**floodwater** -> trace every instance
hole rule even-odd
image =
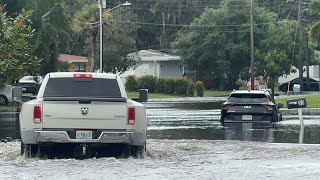
[[[271,125],[259,124],[232,124],[225,127],[221,126],[219,122],[220,110],[222,99],[201,99],[192,100],[188,99],[177,99],[170,101],[151,101],[146,104],[149,123],[147,145],[147,152],[142,159],[105,157],[101,158],[90,158],[82,160],[68,159],[27,158],[20,155],[20,144],[18,140],[5,143],[0,142],[0,179],[64,179],[68,180],[89,179],[130,179],[208,179],[238,180],[257,179],[320,179],[320,146],[315,144],[297,144],[301,143],[317,143],[320,131],[320,116],[310,114],[305,116],[305,128],[301,130],[298,118],[295,114],[285,113],[283,122]],[[266,142],[280,142],[278,143],[264,143]]]
[[[233,123],[222,126],[219,121],[220,119],[220,110],[224,101],[223,99],[213,99],[209,100],[205,99],[196,99],[193,101],[183,101],[182,99],[168,102],[156,101],[152,101],[145,104],[147,108],[147,113],[149,122],[148,131],[148,138],[153,139],[170,139],[174,140],[181,139],[194,139],[217,140],[230,140],[251,141],[255,141],[275,143],[295,143],[320,144],[320,115],[304,115],[304,127],[302,130],[298,116],[296,113],[283,114],[283,120],[284,121],[272,124],[248,123]]]
[[[209,140],[229,140],[254,141],[276,143],[295,143],[320,144],[320,112],[306,115],[304,115],[304,122],[305,126],[302,130],[297,113],[283,114],[283,121],[278,123],[272,124],[235,123],[222,126],[219,121],[220,117],[220,109],[225,99],[224,97],[216,98],[211,98],[179,98],[163,100],[152,100],[145,103],[149,123],[148,128],[148,139],[169,139],[173,140],[186,139]],[[9,113],[6,118],[0,118],[0,138],[14,139],[19,138],[19,134],[15,125],[15,117]]]

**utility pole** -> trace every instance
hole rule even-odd
[[[100,63],[99,72],[102,73],[103,73],[103,27],[102,12],[102,7],[103,9],[102,5],[103,1],[102,3],[103,0],[98,0],[99,13],[99,17],[100,31],[99,29],[100,33]]]
[[[306,65],[307,81],[307,89],[310,90],[310,82],[309,77],[310,79],[309,70],[309,63],[308,50],[309,46],[308,45],[308,33],[306,32],[304,33],[305,37],[305,46],[304,53],[305,51],[305,56],[304,56],[306,61]]]
[[[250,22],[250,37],[251,53],[251,63],[250,67],[251,75],[251,90],[254,90],[255,85],[254,81],[255,83],[255,77],[254,60],[254,47],[253,30],[253,0],[251,0],[251,5]]]
[[[304,62],[302,61],[304,60],[303,53],[303,40],[302,23],[302,9],[301,4],[302,6],[302,0],[299,0],[299,4],[298,21],[298,25],[299,41],[299,80],[300,88],[300,92],[302,92],[303,86],[303,66]]]

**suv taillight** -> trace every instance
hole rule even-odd
[[[223,104],[223,109],[227,109],[233,105],[234,104]]]
[[[36,105],[34,106],[33,119],[33,123],[36,124],[40,124],[42,121],[42,106],[40,105]]]
[[[128,124],[131,125],[135,125],[135,108],[133,107],[129,107],[128,110]]]
[[[262,106],[267,108],[269,110],[273,110],[272,106],[268,104],[261,104]]]

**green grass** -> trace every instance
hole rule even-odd
[[[148,96],[149,99],[156,99],[171,98],[182,97],[186,97],[184,96],[180,96],[172,94],[156,93],[149,93]],[[204,97],[224,96],[228,96],[231,92],[232,91],[219,91],[209,90],[205,90],[204,93]],[[128,97],[131,98],[138,98],[139,96],[139,92],[127,92]]]
[[[170,98],[181,97],[179,96],[174,95],[159,93],[148,93],[148,98],[151,99],[159,99],[166,98]],[[138,98],[139,96],[139,92],[127,92],[128,98]]]
[[[0,111],[11,111],[13,107],[11,106],[0,106]]]
[[[204,93],[204,97],[213,97],[217,96],[215,97],[222,96],[229,96],[231,92],[232,91],[224,91],[210,90],[205,90]]]
[[[23,93],[23,96],[33,96],[33,94],[31,93]]]
[[[307,101],[307,107],[310,108],[320,108],[320,95],[307,95],[309,96],[305,96]],[[299,97],[291,97],[287,98],[279,98],[274,100],[278,103],[281,103],[285,105],[287,104],[287,100],[301,98]]]

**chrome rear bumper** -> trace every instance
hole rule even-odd
[[[34,130],[34,137],[37,143],[117,143],[132,144],[134,140],[134,132],[132,131],[125,131],[121,132],[115,131],[103,131],[97,139],[74,139],[70,138],[70,137],[66,131],[50,131],[38,130]]]

